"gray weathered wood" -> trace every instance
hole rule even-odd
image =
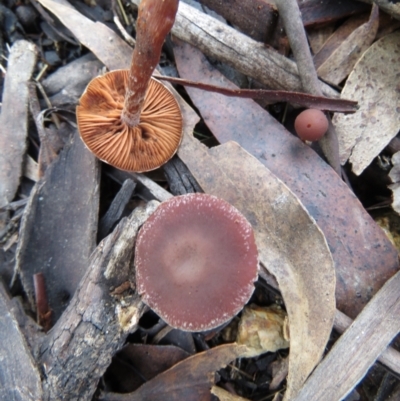
[[[135,331],[140,317],[145,307],[135,289],[134,269],[132,259],[135,240],[139,228],[156,208],[159,202],[148,202],[146,207],[137,208],[129,218],[124,218],[110,235],[103,240],[92,254],[89,267],[68,307],[43,343],[41,361],[44,373],[44,400],[50,401],[57,400],[79,400],[86,401],[91,399],[96,389],[99,380],[109,365],[112,357],[124,344],[128,334]]]
[[[28,122],[28,101],[29,97],[27,84],[31,77],[36,61],[36,51],[35,47],[32,43],[25,41],[18,41],[13,45],[8,59],[7,72],[4,84],[3,100],[0,118],[0,209],[12,201],[16,194],[20,182],[26,145]]]
[[[11,401],[40,401],[42,398],[42,392],[40,376],[17,322],[12,312],[13,305],[9,299],[4,288],[0,282],[0,331],[1,335],[0,340],[0,400]]]
[[[386,283],[372,299],[336,343],[332,349],[310,377],[293,401],[336,401],[344,398],[364,376],[379,356],[387,347],[392,340],[400,332],[400,271]]]
[[[279,89],[295,91],[303,91],[295,63],[277,52],[254,40],[232,28],[184,3],[180,2],[178,11],[172,32],[176,37],[197,47],[206,55],[214,57],[273,89]],[[338,97],[337,92],[327,85],[321,82],[322,91],[325,96]],[[132,0],[134,4],[139,4],[140,0]]]

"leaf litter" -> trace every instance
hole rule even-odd
[[[178,153],[204,191],[219,195],[238,207],[253,225],[260,253],[261,274],[270,286],[280,290],[288,316],[290,336],[286,399],[311,399],[318,396],[317,387],[324,391],[320,384],[338,383],[344,394],[352,389],[398,331],[396,318],[378,342],[369,336],[370,330],[383,331],[391,315],[378,312],[390,304],[397,309],[397,298],[392,290],[397,276],[387,283],[355,321],[353,326],[365,337],[347,332],[306,382],[308,376],[322,358],[331,333],[335,315],[335,288],[339,306],[353,318],[397,269],[396,252],[348,189],[315,153],[290,135],[280,124],[267,117],[255,118],[266,114],[253,101],[215,98],[209,92],[187,91],[214,135],[224,144],[208,150],[191,136],[198,117],[181,98],[180,102],[184,114],[185,138]],[[69,272],[61,283],[47,275],[51,288],[49,292],[56,319],[60,316],[59,327],[65,314],[57,297],[61,294],[73,295],[79,281],[79,270],[88,277],[89,259],[80,258],[81,267],[67,258],[79,249],[92,250],[96,234],[97,212],[95,204],[84,201],[86,194],[96,203],[100,184],[96,167],[75,189],[71,177],[79,175],[88,156],[68,158],[68,145],[45,172],[45,176],[37,182],[25,211],[17,261],[27,266],[19,270],[23,285],[30,298],[31,308],[35,308],[30,276],[29,258],[36,251],[45,258],[38,265],[44,264],[55,255],[65,252],[66,260],[59,265],[60,271],[68,271],[68,266],[74,265],[76,281],[67,291],[63,286],[75,275]],[[211,399],[210,386],[215,383],[210,375],[237,357],[244,357],[248,351],[235,345],[220,345],[177,364],[134,392],[124,396],[105,392],[102,399],[181,399],[186,386],[191,386],[184,399]],[[43,5],[54,13],[70,30],[81,44],[88,47],[109,70],[128,66],[132,49],[104,24],[90,21],[64,1],[39,0]],[[368,47],[377,31],[377,7],[374,7],[368,22],[356,29],[330,56],[340,69],[333,78],[321,72],[322,77],[338,85],[352,69],[354,61],[345,62],[347,50],[356,41],[363,49]],[[374,50],[387,36],[374,44],[364,53],[346,82],[342,95],[345,99],[355,99],[363,106],[364,98],[356,99],[360,89],[368,91],[362,78],[371,64],[379,64],[379,50]],[[357,136],[350,158],[355,172],[364,170],[397,133],[399,126],[398,116],[388,113],[378,132],[391,132],[363,161],[356,161],[357,146],[366,140]],[[112,296],[123,301],[118,310],[124,330],[134,330],[129,317],[144,314],[141,306],[129,298],[134,293],[135,283],[127,281],[112,289]],[[81,235],[63,233],[63,212],[72,193],[76,193],[73,204],[86,203],[85,220],[77,213],[70,215],[71,223]],[[350,360],[361,360],[347,380],[339,376],[345,367],[340,359],[346,351]],[[370,342],[370,355],[367,359],[349,351],[360,338]],[[178,68],[187,67],[194,72],[190,50],[186,49],[177,59]],[[57,237],[77,241],[66,249],[46,246],[53,239],[57,242]],[[202,77],[193,77],[180,71],[182,76],[204,82],[211,68],[200,62]],[[71,164],[75,167],[57,187],[58,173],[52,176],[63,165],[66,172]],[[381,86],[372,84],[381,95],[386,92],[394,78],[393,73]],[[215,387],[212,392],[222,399],[242,399]],[[396,52],[399,41],[397,36],[385,48]],[[334,123],[356,116],[359,112],[346,116],[336,114]],[[125,267],[127,254],[121,253],[116,259],[118,264]],[[70,104],[78,100],[79,92],[72,86]],[[147,178],[143,177],[134,191],[140,193]],[[274,132],[266,138],[262,135],[266,125]],[[80,87],[92,77],[90,73],[81,77]],[[218,338],[218,332],[207,334],[208,342]],[[111,235],[106,242],[108,249],[112,249],[114,240]],[[357,71],[356,88],[348,89]],[[44,206],[34,207],[41,198],[45,199]],[[95,255],[103,252],[102,243],[96,248]],[[281,379],[276,379],[278,387],[286,373],[282,368]],[[252,119],[243,121],[239,110]],[[347,130],[348,126],[339,133],[341,141]],[[13,162],[17,168],[22,166],[22,160]],[[333,201],[321,208],[327,197]],[[319,371],[330,380],[320,380]],[[339,278],[336,288],[334,267]],[[308,186],[314,183],[317,195]],[[62,201],[57,207],[50,200]],[[118,176],[113,171],[106,169],[111,176]],[[161,192],[152,183],[152,191]],[[379,274],[371,270],[379,265]],[[382,97],[374,100],[377,105],[381,103]],[[368,65],[369,52],[374,55]],[[46,216],[52,216],[46,227]],[[368,66],[357,70],[363,62]],[[65,104],[65,98],[61,98],[59,105]],[[35,241],[43,241],[42,249]],[[20,172],[13,185],[20,180]],[[250,134],[251,144],[245,136]],[[332,369],[326,373],[326,365]],[[53,224],[58,221],[60,229]]]

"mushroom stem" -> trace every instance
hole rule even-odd
[[[128,85],[125,96],[125,102],[121,117],[122,121],[129,126],[133,127],[138,125],[147,89],[151,76],[159,61],[161,53],[161,49],[166,36],[172,28],[178,8],[179,0],[142,0],[140,5],[136,28],[136,45],[133,54],[128,81]]]

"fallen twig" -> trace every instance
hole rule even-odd
[[[300,92],[283,91],[275,90],[253,89],[230,89],[199,82],[196,82],[185,79],[165,76],[157,74],[153,74],[154,78],[185,86],[191,87],[211,92],[218,93],[230,97],[234,97],[258,99],[262,99],[271,103],[282,102],[288,102],[305,107],[310,107],[322,110],[341,112],[355,112],[357,109],[357,102],[343,99],[333,99],[322,96],[321,92],[317,95],[312,95]]]

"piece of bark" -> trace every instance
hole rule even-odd
[[[175,22],[171,32],[180,39],[197,47],[206,54],[215,58],[227,64],[273,89],[280,89],[294,91],[302,91],[301,84],[295,63],[273,50],[230,27],[182,2],[180,2]],[[327,85],[320,82],[323,94],[329,97],[338,97],[337,92]],[[138,4],[140,0],[132,0],[133,3]]]
[[[234,140],[256,157],[278,177],[297,195],[323,231],[326,237],[336,264],[337,278],[337,307],[351,317],[355,317],[374,294],[398,269],[398,253],[385,235],[368,214],[347,186],[315,152],[293,136],[280,124],[252,100],[228,98],[212,93],[205,93],[188,87],[187,91],[210,129],[221,143]],[[228,80],[211,67],[199,51],[181,42],[174,49],[177,66],[181,76],[193,80],[232,87]]]
[[[400,330],[400,294],[398,290],[400,285],[400,271],[384,285],[363,310],[352,324],[339,339],[328,354],[312,374],[293,401],[315,401],[319,400],[334,401],[344,398],[364,376],[375,361],[386,348]]]
[[[163,167],[172,195],[180,195],[197,192],[202,192],[202,190],[186,165],[176,156],[163,166]]]
[[[0,348],[0,399],[10,401],[37,401],[42,399],[42,387],[39,373],[31,355],[30,351],[20,330],[17,322],[12,312],[12,304],[1,282],[0,283],[0,331],[1,335]]]
[[[36,48],[32,43],[22,40],[17,42],[12,46],[10,54],[8,58],[7,73],[5,78],[0,119],[0,209],[12,201],[17,192],[23,169],[24,154],[26,150],[26,146],[28,123],[28,108],[29,94],[27,84],[31,77],[36,61]]]
[[[32,278],[35,273],[42,272],[46,279],[49,303],[50,307],[53,311],[53,320],[57,320],[68,303],[85,272],[90,254],[95,247],[98,218],[100,176],[99,163],[95,158],[86,148],[76,133],[70,144],[63,149],[58,158],[46,171],[41,180],[35,185],[21,223],[20,236],[16,257],[16,269],[34,311],[34,291]]]
[[[41,118],[41,111],[39,101],[37,95],[36,89],[36,85],[34,82],[30,82],[28,87],[29,89],[29,97],[30,111],[36,127],[39,136],[40,142],[40,146],[38,160],[38,165],[37,172],[38,178],[42,177],[45,171],[50,164],[56,159],[58,151],[53,145],[48,134],[48,132],[45,128],[43,122],[43,118]],[[29,175],[28,178],[33,179]],[[38,179],[34,180],[37,181]]]
[[[227,2],[216,0],[200,0],[201,3],[222,16],[229,22],[241,30],[241,31],[255,40],[266,43],[272,34],[277,22],[277,15],[276,8],[264,0],[235,0]]]
[[[110,232],[112,228],[117,222],[121,217],[127,204],[132,196],[134,190],[136,185],[132,179],[126,179],[123,183],[120,189],[114,198],[109,208],[104,216],[100,219],[99,227],[98,238],[102,239]]]
[[[44,373],[43,389],[45,401],[64,399],[70,401],[91,399],[96,389],[99,380],[111,362],[111,357],[124,345],[127,335],[136,330],[139,319],[145,307],[135,289],[134,269],[132,261],[135,240],[139,228],[157,207],[158,202],[150,202],[145,207],[136,209],[129,218],[124,218],[110,235],[101,242],[92,254],[85,274],[68,307],[48,335],[42,346],[40,362]],[[122,293],[117,289],[126,282],[130,283]]]

